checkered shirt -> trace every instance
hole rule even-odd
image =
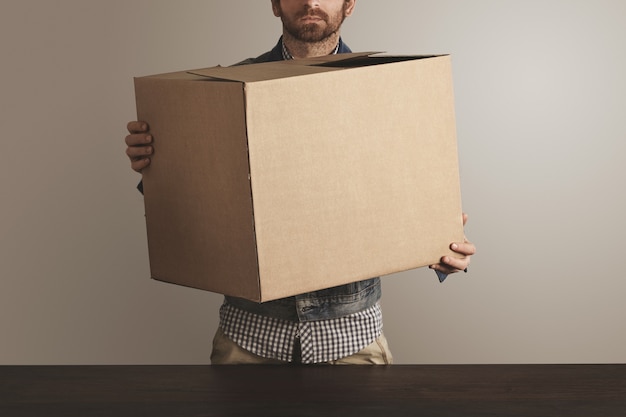
[[[220,309],[220,326],[226,335],[239,346],[259,356],[289,362],[294,361],[294,347],[296,338],[299,338],[301,349],[301,363],[306,364],[321,363],[336,360],[356,353],[370,344],[382,334],[382,314],[380,306],[376,304],[368,309],[341,318],[303,322],[295,322],[263,316],[234,307],[225,300]]]

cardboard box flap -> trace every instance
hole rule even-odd
[[[360,66],[353,64],[349,64],[351,60],[356,60],[366,58],[375,52],[363,52],[359,53],[338,54],[312,58],[284,61],[279,61],[246,65],[238,65],[226,67],[220,66],[213,67],[188,71],[189,74],[223,80],[243,82],[245,83],[263,81],[324,72],[345,67],[349,67]],[[346,63],[342,66],[340,63]]]
[[[303,75],[307,75],[324,72],[327,72],[333,69],[316,66],[296,65],[285,65],[283,61],[275,62],[245,65],[229,67],[221,67],[221,66],[191,71],[189,71],[190,74],[202,76],[207,78],[248,83],[271,80]]]

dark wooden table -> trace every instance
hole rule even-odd
[[[626,416],[626,365],[505,365],[323,366],[0,366],[0,417],[61,416],[131,416],[135,417],[190,416],[340,416],[344,417],[439,416],[532,416],[599,417]]]

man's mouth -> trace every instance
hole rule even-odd
[[[302,15],[300,18],[301,21],[309,22],[320,21],[325,21],[327,17],[324,12],[320,11],[309,11]]]
[[[308,15],[301,18],[301,21],[306,22],[315,22],[322,21],[323,19],[317,16],[314,16]]]

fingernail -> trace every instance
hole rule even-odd
[[[451,247],[452,250],[456,250],[458,247],[459,246],[455,243],[452,243],[450,247]]]

